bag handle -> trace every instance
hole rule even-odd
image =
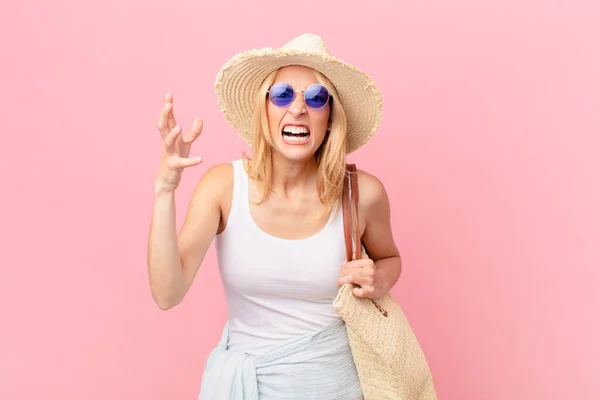
[[[342,199],[343,219],[347,261],[350,261],[362,258],[362,245],[360,235],[358,216],[358,185],[356,164],[347,164],[344,182]],[[353,247],[352,234],[354,231],[354,249]]]
[[[348,261],[357,260],[362,258],[362,251],[363,247],[361,242],[358,215],[358,182],[356,164],[347,164],[346,169],[346,175],[344,181],[342,201],[343,217],[344,230],[346,249],[346,256]],[[388,313],[376,300],[371,299],[372,303],[384,317],[388,317]],[[354,232],[354,248],[353,250],[352,233]],[[353,225],[355,229],[352,229]]]

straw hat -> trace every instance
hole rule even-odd
[[[319,36],[312,34],[303,34],[290,41],[280,48],[274,49],[269,47],[247,51],[234,56],[222,67],[217,76],[215,84],[217,99],[225,118],[229,123],[247,143],[251,145],[252,133],[252,112],[256,94],[267,75],[279,68],[291,65],[300,65],[312,68],[320,72],[330,80],[336,89],[347,115],[347,132],[348,154],[354,151],[369,141],[379,127],[382,115],[382,98],[372,79],[358,68],[331,56],[324,42]]]

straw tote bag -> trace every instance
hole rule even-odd
[[[349,341],[365,400],[437,400],[431,373],[426,358],[409,323],[400,306],[389,293],[377,300],[361,299],[354,296],[352,290],[354,286],[350,283],[341,287],[334,302],[334,308],[346,324]],[[350,163],[347,167],[342,206],[347,256],[348,260],[361,258],[364,248],[361,243],[358,225],[358,185],[355,165]],[[354,248],[353,252],[352,234],[354,234]]]

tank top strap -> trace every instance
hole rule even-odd
[[[249,211],[248,198],[248,176],[243,163],[243,159],[238,159],[232,162],[233,170],[233,187],[232,200],[229,221],[233,221],[236,218],[246,219]]]
[[[247,194],[248,188],[248,183],[247,181],[248,177],[242,159],[239,159],[232,162],[234,170],[234,190],[238,196],[236,198],[242,195]]]

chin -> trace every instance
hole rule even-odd
[[[316,151],[312,146],[308,146],[304,148],[290,148],[285,145],[279,144],[274,150],[283,158],[287,160],[296,162],[305,161],[309,160],[314,158]]]

